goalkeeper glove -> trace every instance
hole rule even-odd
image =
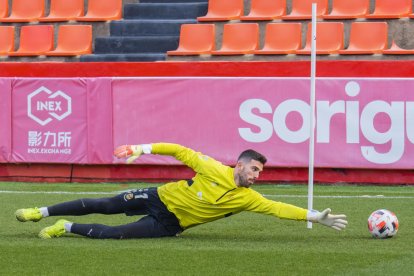
[[[334,229],[339,231],[343,229],[347,226],[348,223],[346,219],[346,215],[340,214],[342,215],[334,215],[330,214],[331,210],[331,209],[328,208],[321,212],[312,210],[308,212],[307,216],[307,220],[315,223],[319,223],[323,225],[328,226]]]
[[[114,152],[114,155],[118,158],[128,158],[126,162],[128,164],[132,163],[133,162],[143,154],[143,149],[142,145],[123,145],[118,147],[117,147]]]

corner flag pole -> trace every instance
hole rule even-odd
[[[309,173],[308,182],[308,210],[313,210],[313,193],[314,171],[314,134],[315,130],[314,126],[315,112],[315,94],[316,63],[316,18],[317,4],[313,2],[312,7],[312,29],[311,52],[311,78],[310,101],[310,131],[309,154],[309,166],[308,175]],[[307,228],[312,229],[312,222],[307,222]]]

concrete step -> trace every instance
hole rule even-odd
[[[110,36],[150,36],[173,35],[180,35],[180,28],[182,24],[194,24],[198,22],[194,19],[189,19],[187,20],[132,20],[114,21],[110,23]]]
[[[101,37],[95,39],[95,47],[94,54],[104,54],[121,53],[125,54],[130,53],[164,53],[169,50],[176,50],[178,46],[179,36],[143,36],[141,37]]]
[[[205,15],[207,12],[207,3],[140,3],[136,4],[128,4],[124,5],[124,11],[123,15],[124,19],[159,19],[163,20],[168,19],[195,19],[196,17]]]
[[[143,62],[162,61],[166,59],[166,55],[163,53],[147,53],[143,54],[98,54],[81,56],[80,61],[83,62]]]

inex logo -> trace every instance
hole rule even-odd
[[[72,113],[71,98],[62,91],[58,91],[54,93],[48,89],[43,86],[28,95],[28,116],[35,121],[41,125],[44,126],[51,122],[54,119],[61,121]]]

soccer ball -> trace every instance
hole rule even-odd
[[[368,228],[373,237],[382,239],[386,238],[390,238],[396,235],[398,228],[399,224],[396,215],[392,212],[388,210],[384,209],[374,211],[369,217],[368,220]]]

